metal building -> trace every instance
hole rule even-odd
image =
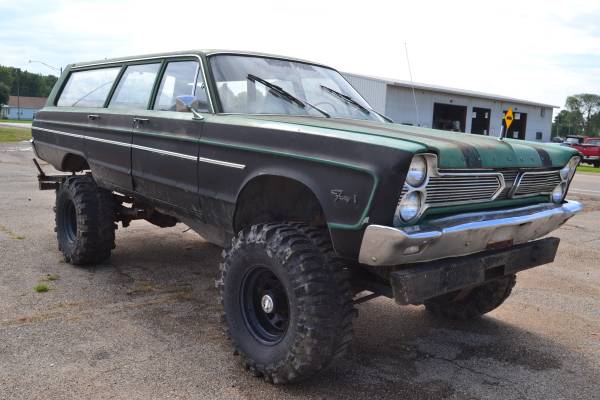
[[[500,136],[503,126],[503,116],[510,106],[513,110],[514,118],[506,137],[535,141],[549,142],[551,138],[552,117],[553,109],[558,107],[552,105],[479,92],[411,82],[347,73],[342,73],[345,77],[377,111],[383,113],[398,123],[485,135]]]

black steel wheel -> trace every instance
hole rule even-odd
[[[111,193],[97,186],[91,176],[74,176],[66,179],[59,187],[56,194],[55,218],[57,238],[59,249],[63,254],[66,262],[79,265],[100,263],[108,258],[114,245],[115,232],[114,215],[114,201]]]
[[[271,270],[263,266],[254,266],[244,277],[242,281],[242,288],[240,294],[240,305],[246,325],[250,333],[261,343],[269,345],[277,344],[284,336],[287,330],[289,321],[289,304],[285,288],[281,282]]]
[[[330,365],[332,361],[344,354],[351,340],[352,296],[348,274],[343,271],[344,265],[335,261],[330,243],[324,234],[319,234],[307,226],[299,224],[274,223],[257,225],[239,233],[229,248],[223,251],[224,260],[221,266],[221,278],[216,282],[224,310],[224,322],[236,353],[240,354],[247,369],[255,376],[261,376],[272,383],[283,383],[297,381],[311,376]]]

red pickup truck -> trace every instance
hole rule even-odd
[[[583,156],[584,162],[594,165],[594,167],[599,168],[600,166],[600,137],[594,138],[586,138],[582,144],[572,144],[571,146],[579,151]]]

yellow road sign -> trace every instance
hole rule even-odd
[[[506,113],[504,118],[506,127],[506,130],[508,130],[513,121],[514,118],[512,108],[511,106]]]

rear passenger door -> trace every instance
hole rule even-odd
[[[118,78],[121,69],[120,65],[109,65],[103,67],[72,71],[66,83],[56,104],[63,112],[59,113],[63,125],[59,127],[60,131],[67,131],[71,136],[65,137],[74,143],[79,140],[80,146],[77,150],[81,151],[88,163],[95,179],[106,187],[132,189],[131,171],[131,133],[132,125],[131,118],[112,113],[104,107],[111,90]]]
[[[117,84],[114,89],[104,113],[97,116],[98,118],[93,121],[102,135],[102,139],[90,142],[88,148],[90,153],[96,161],[96,169],[100,170],[119,186],[134,191],[134,187],[131,173],[132,141],[132,135],[136,120],[136,112],[147,109],[157,77],[163,62],[155,60],[141,64],[133,64],[124,66]],[[113,163],[112,159],[117,157],[122,161],[117,164]],[[105,170],[110,168],[114,169],[110,172]]]
[[[148,110],[137,113],[134,128],[132,150],[132,174],[136,192],[142,195],[186,211],[191,214],[200,214],[198,207],[198,182],[197,167],[199,140],[204,122],[192,119],[192,113],[184,110],[177,111],[176,100],[178,96],[196,96],[204,106],[204,111],[208,109],[202,72],[198,59],[193,59],[172,59],[164,61],[161,78],[155,90],[155,96]]]

